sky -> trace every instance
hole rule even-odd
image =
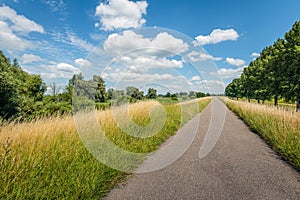
[[[17,58],[21,67],[26,71],[33,74],[40,74],[47,85],[54,83],[63,87],[74,74],[82,73],[87,80],[94,75],[100,75],[104,78],[107,88],[123,89],[128,86],[133,85],[145,91],[150,87],[156,88],[159,93],[185,91],[200,91],[220,94],[224,92],[224,87],[235,78],[239,77],[245,67],[258,56],[264,47],[271,45],[279,38],[283,38],[285,34],[300,17],[299,11],[300,5],[300,0],[264,0],[240,1],[228,0],[224,1],[212,0],[148,0],[142,1],[120,0],[108,0],[104,1],[94,0],[83,1],[79,0],[0,0],[0,48],[10,59]]]

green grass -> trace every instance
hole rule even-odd
[[[177,103],[180,101],[177,99],[173,99],[169,97],[161,97],[157,98],[157,101],[163,104],[172,104]]]
[[[109,192],[116,183],[124,181],[127,174],[106,166],[93,157],[83,144],[77,133],[74,121],[72,116],[45,118],[26,123],[20,123],[16,122],[8,124],[2,124],[0,128],[0,199],[99,199]],[[105,132],[106,136],[121,148],[134,152],[150,152],[156,150],[162,142],[175,133],[180,127],[208,104],[210,100],[208,97],[199,101],[199,110],[187,103],[183,105],[177,104],[169,104],[163,105],[167,114],[166,122],[160,132],[154,136],[146,139],[139,139],[129,136],[117,127],[116,123],[110,114],[110,110],[102,111],[97,111],[98,120]],[[131,105],[131,116],[134,121],[141,126],[145,126],[150,123],[148,112],[151,106],[158,104],[154,102],[144,102]],[[181,115],[181,108],[185,108],[183,113]],[[136,164],[143,162],[140,159]],[[135,167],[138,165],[134,165],[130,167]]]
[[[278,109],[268,106],[260,105],[251,103],[241,102],[226,99],[226,105],[249,125],[250,128],[259,133],[260,136],[266,140],[266,142],[270,144],[273,149],[277,152],[287,161],[291,164],[298,170],[300,170],[300,113],[297,113],[283,109]]]

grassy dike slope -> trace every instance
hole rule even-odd
[[[2,124],[0,128],[0,199],[54,199],[58,198],[69,199],[98,199],[108,192],[116,183],[124,180],[126,174],[108,167],[99,162],[90,154],[81,141],[77,132],[72,115],[63,117],[45,118],[28,123],[18,123]],[[101,126],[105,131],[106,136],[121,148],[135,152],[150,152],[154,150],[171,135],[175,134],[182,124],[186,122],[190,119],[198,112],[204,109],[206,105],[210,102],[211,98],[203,98],[198,101],[199,106],[199,110],[189,108],[189,103],[184,103],[184,106],[179,104],[163,105],[167,115],[166,122],[160,132],[153,137],[146,139],[139,139],[129,136],[117,127],[110,110],[102,111],[97,111],[96,115]],[[130,105],[130,114],[133,121],[142,126],[150,122],[149,113],[150,108],[159,104],[157,101],[148,101]],[[185,108],[181,115],[181,106]]]
[[[267,143],[269,143],[275,151],[279,153],[284,159],[290,163],[299,171],[300,169],[300,113],[296,113],[293,111],[289,111],[282,109],[277,109],[273,107],[262,105],[225,99],[226,105],[242,119],[246,122],[251,129],[259,133],[261,137],[265,139]]]

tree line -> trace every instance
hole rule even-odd
[[[46,90],[46,86],[39,75],[31,75],[21,69],[16,59],[14,59],[12,64],[8,58],[3,55],[2,51],[0,51],[0,112],[0,116],[5,119],[12,118],[10,117],[28,116],[33,114],[38,106],[38,102],[42,101],[44,93]]]
[[[300,99],[300,21],[296,21],[290,30],[285,34],[284,38],[280,38],[275,41],[273,45],[265,47],[257,58],[249,64],[249,66],[244,69],[240,77],[235,79],[225,88],[225,95],[234,98],[239,98],[246,97],[250,103],[250,99],[256,99],[260,104],[261,100],[263,104],[265,100],[274,100],[274,106],[278,106],[278,100],[283,99],[287,102],[292,102],[296,101],[296,110],[299,111]]]
[[[73,108],[75,112],[82,109],[87,108],[91,108],[104,109],[113,105],[116,106],[126,103],[134,103],[141,100],[147,99],[166,98],[170,98],[171,100],[178,101],[179,97],[181,99],[199,98],[211,95],[201,92],[194,92],[196,91],[173,93],[167,92],[165,95],[157,94],[157,90],[153,88],[148,88],[146,96],[143,91],[139,90],[136,86],[129,86],[124,89],[126,90],[120,90],[112,88],[106,89],[105,81],[100,76],[94,75],[91,80],[85,80],[81,73],[76,75],[73,75],[72,79],[69,82],[69,86],[73,92],[72,94],[73,98]]]
[[[149,99],[155,99],[159,97],[169,98],[173,100],[178,100],[178,98],[198,98],[210,95],[200,92],[190,91],[189,93],[185,92],[173,93],[167,92],[165,95],[157,94],[157,90],[149,87],[146,94],[134,86],[129,86],[124,90],[119,90],[111,88],[107,89],[106,88],[105,82],[101,76],[94,75],[91,80],[85,80],[82,74],[74,74],[65,88],[61,93],[59,85],[53,83],[48,86],[49,88],[47,93],[47,86],[40,76],[35,74],[30,74],[22,69],[18,63],[17,58],[12,61],[5,56],[0,49],[0,120],[9,120],[13,119],[26,120],[31,120],[38,117],[47,116],[60,115],[70,113],[78,108],[76,106],[90,105],[99,109],[104,109],[113,105],[119,105],[123,103],[133,103],[140,100]],[[81,104],[76,104],[78,102]]]

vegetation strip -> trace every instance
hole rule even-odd
[[[118,182],[123,181],[126,174],[108,167],[98,161],[90,154],[82,143],[76,131],[74,121],[71,115],[63,117],[57,117],[37,119],[33,121],[20,123],[18,122],[4,123],[1,127],[0,132],[0,199],[53,199],[57,198],[70,199],[98,199],[103,196]],[[203,98],[199,100],[199,110],[189,108],[189,104],[167,104],[163,105],[167,113],[166,123],[160,132],[151,138],[143,139],[138,139],[127,135],[117,128],[113,118],[111,118],[109,110],[96,112],[100,123],[106,130],[107,136],[122,148],[136,152],[151,152],[158,148],[160,144],[179,129],[181,125],[191,119],[195,114],[203,109],[210,102],[210,98]],[[130,107],[130,111],[133,121],[140,125],[146,125],[149,121],[149,114],[142,110],[149,110],[149,107],[157,104],[157,102],[151,101],[132,104]],[[181,113],[181,107],[185,108],[183,113]]]
[[[296,113],[294,112],[281,109],[278,109],[267,106],[237,101],[226,99],[225,101],[227,106],[248,124],[250,128],[257,132],[271,145],[273,149],[281,155],[284,159],[290,163],[299,171],[300,169],[300,144],[299,140],[300,136],[300,113]]]

